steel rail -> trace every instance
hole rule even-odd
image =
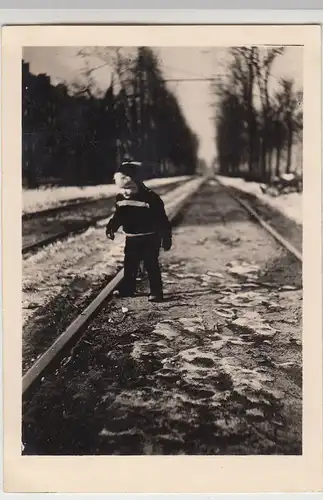
[[[109,217],[109,214],[105,214],[91,219],[91,220],[77,224],[75,224],[68,229],[59,232],[39,240],[34,243],[26,245],[22,247],[22,254],[25,255],[36,251],[58,241],[60,241],[68,237],[79,233],[84,232],[91,227],[95,226],[98,222],[105,219]]]
[[[122,280],[124,272],[122,268],[104,288],[64,331],[60,335],[53,343],[28,370],[22,378],[22,396],[41,378],[43,374],[56,359],[61,356],[65,348],[73,343],[74,346],[80,337],[84,327],[98,312],[103,303],[112,293]],[[192,188],[186,193],[176,198],[176,200],[166,205],[166,211],[171,222],[173,222],[192,196],[194,195],[206,180],[206,178],[201,178],[198,182],[194,183]],[[194,181],[187,181],[192,183]]]
[[[301,262],[302,262],[302,253],[298,250],[269,224],[265,221],[262,218],[250,205],[249,203],[242,199],[228,186],[223,183],[216,177],[216,181],[229,192],[230,196],[238,202],[252,218],[256,220],[268,233],[272,235],[274,239],[278,242]]]
[[[89,205],[94,204],[101,201],[107,201],[114,197],[115,193],[95,199],[88,199],[80,201],[63,204],[58,206],[45,209],[33,212],[27,212],[22,215],[22,220],[24,221],[48,216],[57,214],[62,211],[69,210],[77,209],[81,207]]]

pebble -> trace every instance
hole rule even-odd
[[[283,321],[288,324],[295,324],[298,322],[293,319],[291,319],[285,318]]]
[[[284,425],[285,424],[281,421],[276,420],[272,420],[271,422],[272,424],[277,426],[279,427],[283,427]]]
[[[299,364],[293,361],[288,361],[286,362],[280,363],[276,363],[275,365],[280,368],[298,368],[300,367]]]
[[[223,274],[215,272],[209,271],[208,270],[207,275],[214,277],[220,278],[224,278]]]
[[[240,338],[246,341],[249,341],[251,339],[251,335],[247,334],[242,334],[241,333]]]
[[[264,412],[260,409],[254,408],[250,409],[249,408],[246,412],[246,416],[247,415],[258,417],[265,418]]]

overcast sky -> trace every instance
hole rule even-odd
[[[160,47],[154,49],[157,53],[162,70],[166,79],[173,78],[211,78],[225,73],[225,66],[227,59],[227,48],[222,48]],[[209,162],[215,156],[215,143],[214,138],[215,134],[213,122],[214,110],[211,106],[213,98],[210,89],[210,82],[171,82],[167,84],[175,91],[183,108],[185,114],[192,128],[199,138],[200,142],[200,155]],[[68,83],[79,78],[84,67],[84,60],[77,56],[78,47],[29,47],[24,49],[23,58],[30,63],[30,70],[36,74],[44,72],[51,76],[53,84],[63,81]],[[271,86],[277,86],[280,77],[293,78],[298,88],[302,88],[302,47],[287,47],[284,55],[277,58],[272,69]],[[96,70],[93,75],[99,87],[103,89],[107,88],[110,82],[111,74],[109,66]],[[93,58],[87,62],[92,67],[99,65],[100,61]]]

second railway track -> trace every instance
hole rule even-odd
[[[94,226],[100,221],[105,219],[111,214],[114,207],[114,196],[93,200],[89,200],[65,205],[30,214],[26,214],[22,219],[22,238],[23,242],[22,251],[23,256],[27,256],[51,244],[69,237],[75,234],[81,233]],[[154,188],[161,196],[174,188],[179,184],[179,181],[175,181],[163,186]]]

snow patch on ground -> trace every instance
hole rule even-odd
[[[64,187],[46,188],[23,190],[22,194],[23,214],[47,209],[56,207],[63,203],[77,199],[97,199],[97,198],[114,196],[117,192],[116,186],[113,184],[107,184],[105,185],[78,187]],[[165,185],[179,181],[183,181],[189,178],[189,176],[182,176],[180,177],[175,177],[151,179],[144,182],[148,187],[152,188]]]
[[[234,178],[222,176],[218,178],[220,182],[227,186],[235,188],[250,194],[252,194],[262,201],[297,223],[302,225],[302,194],[298,193],[294,193],[284,194],[274,198],[267,194],[262,193],[259,184],[255,182],[247,182],[240,178]]]

